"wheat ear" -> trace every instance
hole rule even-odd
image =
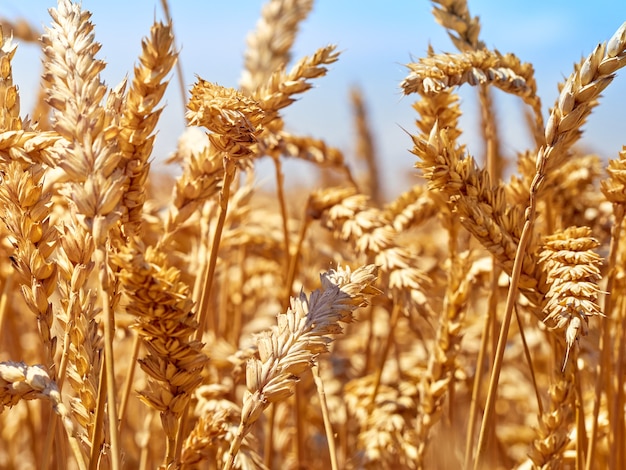
[[[106,88],[100,79],[100,72],[106,65],[94,56],[101,46],[95,41],[90,12],[82,11],[80,5],[64,0],[60,0],[57,9],[49,10],[53,20],[52,27],[47,29],[42,41],[47,59],[44,76],[50,87],[47,101],[55,110],[53,128],[69,142],[60,164],[69,179],[63,191],[75,208],[76,221],[92,234],[95,246],[93,256],[96,266],[101,289],[102,315],[104,331],[104,365],[106,372],[106,391],[100,386],[100,399],[107,401],[112,466],[114,470],[120,467],[120,452],[118,438],[116,394],[113,349],[114,313],[111,305],[113,293],[107,248],[109,231],[119,219],[119,203],[125,181],[122,171],[117,169],[121,156],[117,148],[117,129],[104,127],[107,119],[105,110],[101,103],[106,93]]]
[[[591,237],[591,230],[587,227],[572,227],[547,238],[539,259],[546,271],[549,289],[546,295],[546,323],[553,328],[564,332],[567,349],[563,364],[563,370],[565,368],[570,350],[579,337],[586,334],[589,317],[602,315],[596,299],[601,291],[597,285],[601,277],[600,271],[601,257],[591,250],[599,246],[599,242]]]
[[[61,419],[69,440],[72,451],[79,469],[86,470],[86,465],[78,443],[74,426],[69,411],[63,403],[60,391],[55,383],[42,366],[28,366],[24,363],[12,362],[1,362],[0,367],[0,414],[8,406],[14,406],[19,400],[44,399],[50,401],[55,412]]]
[[[257,23],[256,30],[248,36],[247,41],[248,47],[245,54],[245,68],[240,83],[241,90],[249,94],[265,83],[272,73],[289,63],[291,58],[290,51],[294,42],[300,23],[308,16],[313,6],[313,0],[271,0],[263,6],[261,17]]]
[[[177,54],[172,47],[174,41],[171,24],[156,22],[151,29],[149,37],[143,39],[139,65],[135,67],[133,81],[123,107],[118,140],[122,157],[120,164],[125,169],[129,179],[122,200],[122,207],[125,211],[122,218],[124,232],[126,237],[132,236],[141,227],[143,206],[145,199],[145,186],[150,166],[148,160],[151,154],[155,137],[154,131],[162,110],[157,107],[165,92],[168,83],[165,79],[176,62]]]
[[[165,465],[171,465],[177,462],[175,441],[180,428],[180,419],[189,402],[191,395],[202,379],[200,374],[208,358],[201,352],[202,343],[192,339],[198,327],[192,307],[193,303],[190,297],[190,289],[180,279],[180,271],[166,263],[166,254],[150,247],[146,248],[138,243],[124,246],[116,257],[116,261],[120,268],[120,276],[126,297],[126,310],[136,318],[135,328],[148,350],[147,356],[139,360],[141,366],[150,378],[147,388],[141,391],[141,399],[149,406],[160,412],[161,420],[166,437]]]
[[[20,287],[29,309],[36,315],[40,337],[46,352],[45,360],[48,367],[53,370],[57,338],[52,334],[53,310],[50,299],[57,283],[57,267],[51,258],[57,242],[57,230],[50,221],[51,205],[51,194],[43,191],[44,168],[40,165],[34,165],[25,169],[17,162],[13,162],[1,170],[0,201],[2,205],[0,216],[8,231],[9,239],[15,250],[12,260],[17,273],[16,280]]]
[[[338,322],[347,323],[353,321],[352,313],[355,309],[368,303],[370,297],[379,293],[372,285],[376,278],[376,266],[368,265],[353,271],[348,268],[328,271],[321,276],[322,287],[310,295],[309,299],[303,292],[296,298],[292,298],[290,307],[285,314],[277,315],[278,325],[258,337],[259,359],[253,359],[248,362],[246,374],[247,389],[242,409],[242,416],[235,440],[233,440],[224,470],[231,469],[242,440],[269,404],[280,402],[292,395],[299,375],[312,367],[318,355],[327,351],[333,335],[341,333],[342,329]]]
[[[378,164],[373,132],[370,123],[362,92],[359,88],[355,87],[351,89],[350,96],[353,112],[353,117],[356,137],[355,148],[355,153],[357,157],[365,162],[367,168],[365,185],[368,193],[372,200],[376,205],[380,205],[382,201],[381,172]]]

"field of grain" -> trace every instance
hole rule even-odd
[[[626,146],[612,155],[588,154],[579,143],[584,124],[626,60],[626,23],[575,65],[546,116],[542,109],[532,65],[486,46],[479,21],[464,0],[432,0],[434,18],[448,33],[456,50],[429,53],[408,63],[400,92],[413,103],[416,124],[404,134],[418,172],[413,187],[393,200],[385,200],[365,96],[355,88],[350,96],[357,141],[350,156],[313,135],[293,134],[283,119],[286,107],[321,90],[309,91],[342,55],[337,45],[322,46],[305,57],[291,57],[299,26],[312,10],[313,0],[268,0],[248,44],[240,87],[231,89],[200,76],[185,93],[187,124],[167,172],[153,165],[155,134],[166,88],[178,86],[176,18],[155,22],[140,45],[136,66],[120,84],[105,85],[95,26],[79,2],[59,0],[41,37],[28,24],[1,20],[0,46],[0,468],[14,469],[476,469],[626,469],[625,376],[626,356],[626,236],[622,229],[626,207]],[[510,161],[503,157],[506,143],[494,105],[494,88],[519,98],[533,145]],[[13,79],[12,60],[27,41],[41,45],[43,69],[35,109],[20,109],[21,90]],[[459,87],[476,90],[485,152],[478,156],[461,143]],[[299,159],[311,176],[298,188],[285,184],[284,161]],[[272,162],[273,190],[258,187],[259,161]],[[355,174],[355,161],[368,171]]]

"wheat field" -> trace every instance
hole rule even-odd
[[[0,38],[0,468],[15,469],[516,469],[626,469],[625,387],[626,333],[626,146],[610,155],[589,154],[580,143],[585,122],[626,61],[626,23],[589,51],[560,85],[548,114],[543,111],[532,64],[487,46],[479,20],[463,0],[432,0],[434,18],[449,35],[455,50],[428,53],[406,65],[399,92],[414,106],[415,123],[404,135],[417,172],[411,188],[393,200],[385,200],[366,97],[356,88],[349,95],[356,137],[354,156],[315,136],[290,132],[283,113],[295,101],[323,91],[311,89],[343,55],[338,45],[325,45],[303,57],[293,57],[292,48],[300,26],[313,8],[313,0],[268,0],[247,43],[240,86],[231,89],[200,75],[185,93],[187,128],[165,170],[152,163],[165,90],[181,83],[174,17],[156,21],[141,42],[135,67],[122,82],[108,86],[100,76],[105,68],[91,15],[78,1],[58,0],[42,33],[26,22],[1,21]],[[506,143],[495,108],[494,89],[518,98],[532,144],[512,161],[504,157]],[[22,42],[39,44],[42,57],[41,89],[23,90],[14,82],[12,64]],[[462,142],[460,89],[473,89],[478,97],[484,154],[477,156]],[[286,184],[284,162],[299,159],[310,177],[297,189]],[[259,161],[271,162],[274,186],[269,190],[258,185]],[[34,109],[21,110],[20,99],[26,92],[38,95]],[[355,162],[368,170],[355,175]]]

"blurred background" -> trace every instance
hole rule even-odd
[[[349,95],[351,87],[358,86],[364,93],[387,197],[392,198],[418,180],[413,165],[415,158],[408,150],[412,143],[403,128],[413,133],[415,116],[411,106],[415,96],[403,97],[398,86],[407,73],[404,64],[424,55],[430,43],[436,52],[456,52],[445,31],[433,20],[431,3],[425,0],[395,1],[317,0],[312,13],[302,25],[293,54],[294,62],[303,56],[313,54],[318,47],[333,43],[343,52],[326,77],[315,81],[315,88],[286,110],[285,119],[289,131],[325,139],[327,144],[340,148],[351,162],[354,146],[354,129]],[[504,2],[488,0],[469,0],[470,14],[479,16],[482,27],[480,38],[489,46],[503,53],[514,52],[522,61],[533,63],[546,117],[558,94],[557,84],[572,72],[574,64],[593,50],[597,43],[608,40],[626,18],[626,0],[573,1],[569,0]],[[184,86],[188,90],[198,76],[224,86],[237,87],[241,74],[247,34],[254,29],[265,0],[219,1],[170,0],[170,9],[184,73]],[[113,87],[131,72],[140,52],[140,39],[147,34],[153,20],[165,18],[159,0],[106,1],[82,0],[83,8],[92,11],[97,40],[103,45],[99,57],[108,62],[102,78]],[[609,87],[585,128],[583,144],[606,159],[615,158],[626,141],[626,74],[622,72]],[[173,151],[184,128],[184,108],[175,74],[165,98],[167,106],[162,115],[154,155],[154,169],[176,172],[161,163]],[[523,119],[521,101],[496,90],[495,96],[504,152],[509,157],[531,145]],[[23,113],[28,113],[33,105],[41,71],[41,52],[35,44],[20,44],[13,63],[15,81],[20,89]],[[12,21],[24,19],[40,30],[51,22],[47,9],[57,5],[53,0],[0,0],[0,17]],[[461,89],[463,139],[472,155],[482,156],[476,90],[466,86]],[[307,180],[307,165],[300,162],[292,168],[286,167],[288,183],[299,184]]]

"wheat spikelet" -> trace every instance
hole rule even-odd
[[[99,372],[102,362],[102,336],[99,330],[100,322],[96,319],[101,310],[96,307],[96,293],[89,288],[89,277],[94,268],[94,263],[91,258],[94,251],[93,237],[80,225],[75,225],[71,222],[62,226],[59,244],[61,248],[57,253],[57,260],[59,271],[59,292],[62,297],[60,313],[56,317],[62,325],[65,334],[63,347],[68,356],[68,379],[77,396],[71,402],[72,410],[77,421],[84,429],[87,436],[91,436],[95,422],[99,381]]]
[[[10,38],[6,39],[4,36],[4,28],[0,25],[0,128],[4,131],[22,129],[22,123],[19,115],[20,109],[19,95],[16,87],[13,83],[11,61],[15,53],[17,46],[11,42]]]
[[[432,54],[416,63],[407,64],[410,72],[401,84],[404,94],[417,93],[427,95],[436,94],[447,88],[464,84],[475,85],[491,84],[509,93],[519,96],[532,107],[536,107],[536,85],[532,66],[520,62],[518,58],[512,54],[502,54],[484,49],[476,51],[470,51],[460,54]]]
[[[448,34],[456,48],[462,51],[482,49],[485,47],[484,42],[479,40],[480,28],[479,18],[470,15],[466,0],[432,0],[434,7],[432,11],[436,21],[448,30]]]
[[[85,463],[78,447],[75,435],[74,426],[69,412],[63,403],[61,394],[56,384],[50,377],[44,368],[40,365],[30,366],[20,362],[1,362],[0,367],[0,414],[6,406],[12,407],[20,400],[44,399],[50,401],[54,410],[61,418],[62,423],[69,439],[76,462],[80,469],[86,469]]]
[[[209,140],[214,148],[227,154],[235,160],[243,160],[254,155],[253,147],[261,130],[260,126],[264,117],[264,112],[257,102],[232,89],[228,89],[199,79],[192,89],[188,107],[187,117],[190,124],[205,127],[213,132],[209,135]]]
[[[332,64],[338,60],[339,54],[333,44],[319,49],[310,57],[304,57],[287,73],[285,65],[276,70],[263,85],[258,88],[252,95],[259,103],[265,112],[264,123],[270,122],[275,120],[280,110],[292,104],[295,100],[294,95],[304,93],[312,87],[310,80],[325,76],[327,71],[326,65]]]
[[[205,462],[218,462],[223,465],[228,452],[228,448],[236,433],[241,416],[241,411],[238,406],[222,397],[223,393],[218,387],[204,386],[198,389],[199,401],[196,412],[200,417],[185,442],[182,455],[182,468],[202,468]],[[244,439],[235,461],[235,467],[243,469],[267,469],[264,464],[256,449],[258,444],[252,435],[248,435]]]
[[[18,161],[25,167],[34,163],[43,164],[50,167],[57,167],[58,147],[62,145],[60,136],[54,132],[38,132],[18,130],[0,132],[0,162],[9,164],[12,161]]]
[[[257,30],[249,35],[247,39],[248,47],[245,54],[245,69],[239,84],[244,93],[250,94],[269,79],[272,73],[289,63],[291,56],[290,52],[298,30],[299,25],[309,14],[313,6],[312,0],[271,0],[263,6],[262,15],[257,24]]]
[[[163,233],[159,241],[159,246],[166,247],[178,229],[200,208],[202,204],[216,196],[219,192],[224,175],[224,169],[220,155],[213,146],[209,145],[205,140],[200,146],[194,144],[188,151],[184,149],[186,139],[182,138],[179,144],[179,150],[174,158],[182,163],[183,171],[180,177],[176,180],[172,196],[167,209],[167,215],[164,222]]]

